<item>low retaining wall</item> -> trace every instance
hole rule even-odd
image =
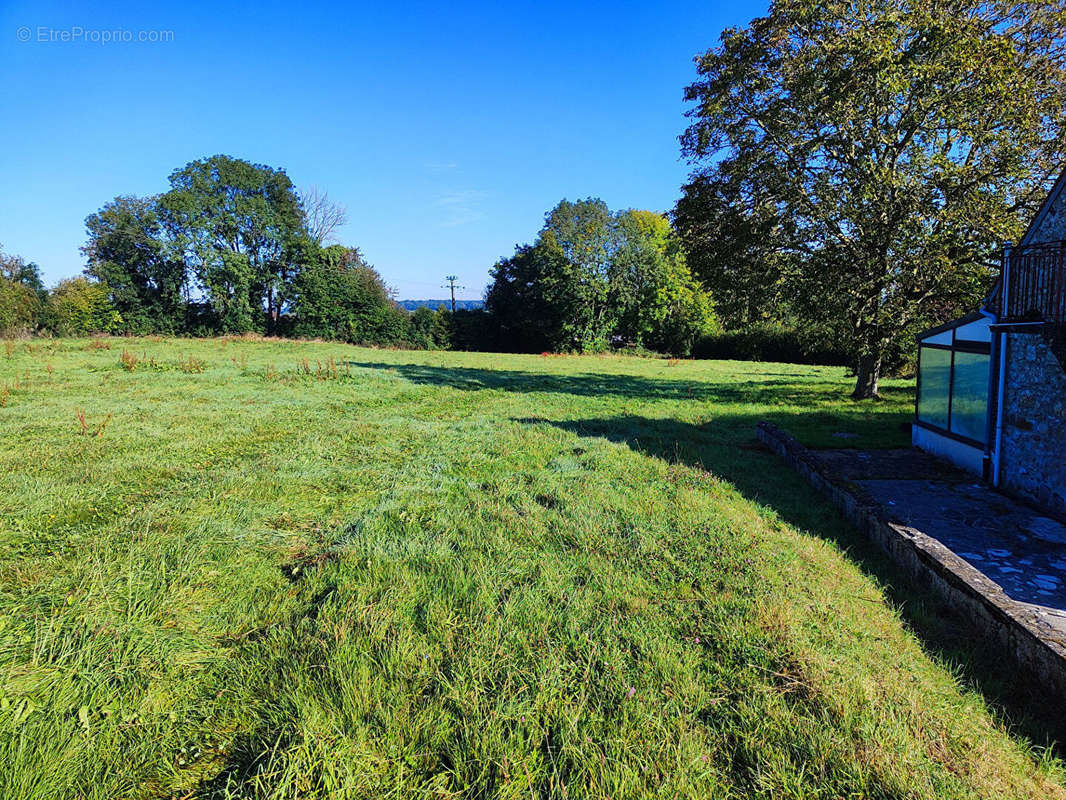
[[[874,501],[859,487],[834,474],[814,453],[772,423],[760,422],[757,429],[758,439],[803,476],[842,511],[846,518],[872,540],[918,584],[929,587],[947,605],[973,624],[974,631],[1014,663],[1023,679],[1031,682],[1049,695],[1048,699],[1066,708],[1066,642],[1043,617],[1038,607],[1012,600],[992,581],[937,540],[886,515],[882,506]]]

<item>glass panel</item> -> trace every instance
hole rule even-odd
[[[918,404],[918,417],[923,422],[946,429],[948,424],[948,402],[950,382],[951,351],[926,347],[920,347],[920,392]]]
[[[955,352],[953,395],[951,411],[951,432],[985,443],[986,438],[989,389],[990,355],[963,352]]]
[[[931,335],[921,340],[919,344],[941,344],[949,346],[953,345],[953,333],[951,329],[940,333]]]
[[[959,327],[955,329],[955,338],[961,340],[985,342],[987,343],[991,341],[991,332],[990,328],[992,320],[988,318],[984,318]]]

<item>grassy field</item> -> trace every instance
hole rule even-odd
[[[854,405],[843,370],[770,364],[382,351],[315,342],[115,340],[12,343],[0,357],[0,798],[451,797],[478,798],[890,798],[1063,796],[1063,764],[990,707],[980,688],[901,618],[896,591],[849,548],[851,532],[800,480],[754,443],[754,423],[772,418],[811,445],[905,445],[912,393],[906,384],[888,382],[886,402]]]

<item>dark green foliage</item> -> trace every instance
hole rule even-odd
[[[292,312],[292,334],[299,337],[340,339],[347,342],[393,344],[405,341],[409,333],[407,314],[396,306],[379,274],[365,262],[357,248],[348,248],[338,245],[320,248],[308,239],[300,244],[298,258],[301,265],[293,283]]]
[[[47,295],[40,277],[39,267],[35,263],[27,262],[20,256],[8,255],[0,251],[0,335],[11,336],[34,332],[39,327],[41,307]]]
[[[448,312],[443,316],[447,327],[448,347],[454,350],[494,352],[502,351],[499,318],[482,307],[473,309],[457,309],[454,313]]]
[[[564,200],[549,213],[536,243],[518,248],[513,256],[497,263],[492,271],[492,282],[486,294],[486,308],[497,321],[500,348],[518,352],[560,351],[600,352],[612,345],[646,346],[677,354],[687,354],[695,340],[714,329],[716,324],[710,299],[688,269],[678,241],[664,217],[647,211],[626,211],[613,214],[601,200],[591,199],[574,203]]]
[[[38,326],[41,303],[36,293],[26,285],[0,277],[0,335],[12,336],[35,331]]]
[[[187,287],[184,263],[173,256],[164,239],[158,212],[157,198],[140,198],[122,195],[86,219],[89,240],[82,250],[88,262],[85,273],[100,281],[108,288],[112,303],[122,318],[123,332],[140,334],[148,332],[175,333],[181,331],[185,322],[184,294]]]
[[[543,351],[601,351],[613,346],[647,347],[682,355],[717,326],[710,298],[689,270],[677,238],[664,216],[644,211],[611,212],[602,200],[563,201],[548,213],[537,241],[496,264],[486,299],[487,310],[452,313],[419,308],[411,315],[396,305],[378,273],[364,261],[358,250],[337,245],[323,248],[311,231],[314,226],[284,171],[221,155],[192,162],[170,176],[171,190],[156,198],[118,197],[87,219],[86,274],[100,282],[110,300],[105,329],[130,333],[164,332],[202,334],[251,332],[436,349]],[[81,329],[88,306],[84,302],[77,322],[63,322],[64,329]],[[92,316],[93,325],[103,325],[104,317]]]
[[[714,297],[716,311],[725,328],[735,329],[770,318],[781,319],[788,314],[788,286],[784,278],[791,256],[785,243],[778,240],[783,231],[771,206],[752,202],[752,194],[728,182],[712,180],[709,175],[697,175],[683,189],[672,217],[692,271]]]
[[[214,335],[220,328],[218,316],[210,303],[206,302],[189,302],[185,308],[185,319],[183,333],[199,337],[208,337]]]
[[[569,268],[564,256],[541,243],[518,247],[514,255],[498,262],[490,272],[492,281],[486,294],[486,308],[497,321],[500,340],[506,350],[516,352],[535,352],[564,349],[574,344],[567,336],[567,313],[570,304],[559,287]]]
[[[542,290],[540,299],[554,310],[558,325],[552,336],[552,349],[594,351],[606,349],[622,308],[611,302],[612,269],[616,254],[622,245],[614,216],[603,201],[596,197],[572,203],[564,199],[548,213],[538,243],[550,257],[538,263],[546,268],[538,283]]]
[[[420,307],[412,311],[409,318],[409,334],[408,339],[411,344],[426,349],[432,348],[434,340],[433,331],[435,314],[433,310],[424,307]]]
[[[699,340],[693,348],[692,357],[703,359],[730,360],[849,366],[853,361],[847,347],[816,343],[806,332],[780,323],[770,322],[760,322],[743,327],[711,334]]]
[[[82,330],[91,318],[92,330],[138,333],[183,333],[202,335],[250,331],[378,344],[416,343],[425,347],[446,347],[450,328],[445,318],[413,320],[394,303],[379,274],[364,262],[357,248],[321,247],[310,233],[308,217],[287,175],[281,170],[219,155],[190,163],[170,176],[171,190],[157,198],[118,197],[87,219],[88,240],[83,250],[87,260],[86,274],[99,282],[110,302],[100,316],[97,288],[65,287],[68,296],[49,316],[62,330]],[[19,320],[17,327],[36,327],[27,321],[33,314],[0,311],[0,320]]]
[[[407,339],[408,344],[423,349],[451,349],[452,334],[451,313],[443,306],[435,310],[424,306],[419,306],[410,313],[409,322],[409,333]]]
[[[1062,110],[1066,102],[1066,12],[1059,3],[1025,2],[1009,5],[966,1],[952,4],[915,0],[898,3],[878,0],[859,9],[843,0],[780,0],[746,28],[724,31],[720,46],[698,58],[699,79],[686,90],[692,124],[682,138],[684,153],[699,167],[676,212],[677,224],[713,291],[720,290],[729,321],[749,322],[774,313],[779,298],[787,299],[786,312],[832,327],[858,364],[855,397],[875,396],[879,374],[897,341],[916,323],[928,319],[942,299],[975,307],[993,278],[998,244],[1015,237],[1061,164],[1066,136]]]
[[[159,199],[159,215],[174,254],[184,262],[213,306],[222,332],[241,332],[274,328],[289,303],[290,278],[296,266],[289,260],[293,240],[304,232],[304,215],[295,189],[284,171],[221,155],[192,162],[170,176],[171,189]]]

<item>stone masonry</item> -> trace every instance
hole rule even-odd
[[[941,504],[943,479],[926,467],[912,475],[916,492],[931,495],[924,511],[911,502],[888,499],[894,492],[879,492],[886,481],[868,480],[874,473],[863,475],[856,472],[854,457],[840,461],[830,454],[811,451],[770,422],[760,422],[757,431],[758,439],[825,495],[917,585],[929,588],[938,598],[970,623],[971,632],[1013,666],[1019,680],[1040,691],[1043,701],[1066,713],[1066,597],[1060,593],[1058,576],[1040,574],[1044,563],[1034,570],[1030,587],[1003,578],[1023,569],[1004,563],[994,573],[1006,585],[1006,589],[967,559],[987,569],[994,559],[976,559],[974,532],[967,532],[977,518],[1007,528],[999,533],[1016,549],[1021,546],[1017,528],[1010,529],[1016,519],[1034,515],[1021,504],[983,489],[984,498],[957,503],[954,497]],[[916,512],[927,521],[932,520],[942,535],[945,527],[963,534],[964,551],[958,554],[940,539],[902,520]],[[989,535],[980,555],[994,557],[1013,555],[1000,547],[994,535]],[[891,455],[871,453],[871,461],[890,472],[898,471]],[[1044,555],[1064,546],[1038,542],[1029,534],[1027,547]],[[974,501],[993,504],[975,514],[970,507]],[[1032,563],[1029,552],[1018,557],[1018,562]],[[963,475],[963,487],[972,485],[972,475]],[[1054,590],[1039,591],[1055,577]],[[998,506],[1018,507],[1003,514]],[[944,514],[958,504],[958,515]],[[1066,575],[1066,561],[1061,562],[1061,572]],[[930,459],[920,453],[910,458]],[[1053,553],[1045,561],[1049,564],[1055,560]]]
[[[1032,500],[1057,515],[1066,515],[1066,373],[1045,338],[1037,332],[1029,333],[1010,333],[1007,337],[1007,368],[1001,475],[1004,489]]]

